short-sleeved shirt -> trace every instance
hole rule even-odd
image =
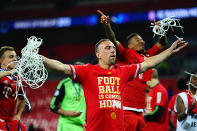
[[[104,69],[99,66],[100,65],[94,65],[89,64],[85,65],[82,65],[70,66],[72,70],[73,74],[73,78],[78,82],[81,83],[84,90],[85,97],[86,101],[87,111],[87,131],[124,131],[123,120],[122,100],[123,94],[123,88],[126,86],[127,82],[137,76],[138,73],[140,68],[140,64],[126,66],[122,66],[116,65],[112,66],[112,69]]]
[[[123,104],[125,108],[126,107],[138,109],[144,109],[145,107],[145,101],[146,85],[146,81],[150,80],[152,77],[153,70],[151,68],[143,73],[139,74],[136,78],[131,81],[128,82],[128,89],[127,87],[124,91],[124,100]],[[155,45],[150,49],[143,54],[139,54],[139,53],[132,49],[126,49],[120,44],[118,48],[118,56],[117,63],[120,65],[128,65],[133,64],[140,63],[144,62],[145,58],[146,57],[150,57],[159,53],[160,51],[161,53],[161,49],[158,48],[157,45]]]
[[[153,122],[147,122],[147,124],[146,131],[152,131],[154,129],[156,131],[168,131],[169,125],[169,121],[168,104],[168,95],[167,91],[165,87],[163,87],[163,85],[159,83],[159,84],[154,87],[149,93],[147,98],[146,113],[148,114],[154,111],[156,106],[160,106],[164,109],[160,118]]]
[[[14,81],[14,78],[10,76],[5,76],[0,79],[0,118],[3,119],[8,119],[13,118],[15,106],[16,106],[16,99],[15,101],[16,94],[15,96],[16,90],[16,81]],[[6,70],[0,69],[0,71],[4,71]],[[21,93],[21,90],[19,90],[19,93]]]
[[[176,127],[177,123],[177,114],[174,110],[174,107],[177,96],[177,94],[173,96],[172,97],[168,105],[168,111],[171,112],[169,117],[174,126]]]
[[[176,99],[178,94],[177,94],[173,96],[172,97],[168,105],[168,110],[170,111],[174,111],[174,107]]]

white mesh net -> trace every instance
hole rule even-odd
[[[192,86],[196,88],[197,89],[197,85],[192,82],[192,78],[193,79],[197,80],[197,74],[193,74],[187,71],[184,72],[188,75],[190,75],[189,82],[187,83],[189,91],[191,87],[189,86]],[[197,100],[197,90],[196,91],[196,92],[194,96],[195,99],[193,100]]]
[[[28,42],[26,46],[21,50],[22,56],[20,60],[19,60],[17,65],[16,68],[19,71],[20,75],[29,86],[30,87],[33,89],[34,89],[38,88],[42,86],[46,80],[48,76],[48,73],[45,67],[44,66],[42,58],[40,57],[38,53],[39,49],[38,47],[42,44],[42,39],[38,38],[34,37],[36,36],[31,36],[33,37],[28,38]]]
[[[45,67],[44,66],[42,58],[40,57],[38,53],[39,51],[39,47],[42,43],[42,39],[38,38],[34,37],[36,36],[32,36],[26,40],[28,40],[28,41],[26,46],[22,49],[21,53],[21,57],[17,62],[15,69],[17,70],[17,75],[15,74],[12,76],[16,78],[17,86],[16,95],[16,99],[18,95],[23,95],[26,100],[27,105],[28,103],[29,108],[31,108],[30,104],[25,94],[23,87],[24,87],[23,85],[24,81],[30,88],[35,89],[36,89],[42,86],[46,80],[48,76],[48,73]],[[18,93],[20,89],[21,87],[22,93],[23,94],[20,94]]]
[[[171,30],[174,31],[173,27],[181,28],[181,30],[184,34],[183,30],[183,26],[181,26],[179,20],[180,22],[180,19],[176,19],[172,16],[173,17],[169,17],[159,21],[156,23],[154,22],[153,24],[152,22],[150,27],[153,28],[152,30],[154,34],[153,38],[155,35],[159,35],[161,37],[165,35],[165,34],[169,29],[169,28],[173,29]]]

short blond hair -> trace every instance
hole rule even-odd
[[[2,57],[6,51],[15,51],[14,48],[15,47],[7,46],[2,46],[0,49],[0,58],[2,58]]]

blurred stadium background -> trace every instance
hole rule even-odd
[[[182,33],[180,29],[176,29],[167,33],[169,45],[177,39],[174,36],[175,34],[183,38],[189,42],[189,46],[180,53],[157,66],[160,76],[161,82],[165,85],[168,90],[170,97],[177,92],[176,85],[176,79],[184,75],[183,71],[197,71],[197,25],[197,0],[112,0],[0,0],[0,45],[10,45],[15,47],[19,56],[20,56],[20,51],[26,44],[28,37],[35,36],[43,39],[44,43],[40,48],[40,54],[59,60],[66,63],[72,63],[77,60],[87,63],[94,63],[95,58],[94,51],[94,44],[100,39],[105,37],[104,29],[99,21],[100,16],[95,12],[98,8],[106,14],[111,16],[112,26],[117,38],[120,42],[124,43],[127,35],[133,32],[139,33],[146,42],[146,47],[147,49],[153,46],[157,39],[157,37],[153,37],[153,33],[150,27],[150,24],[154,19],[159,20],[171,16],[181,19],[181,24],[184,28],[184,33]],[[49,105],[57,84],[64,77],[61,75],[48,70],[50,72],[48,81],[44,85],[44,86],[36,90],[27,89],[27,95],[32,105],[32,110],[25,112],[21,120],[29,127],[29,131],[38,130],[44,131],[55,130],[56,128],[58,115],[50,112]]]

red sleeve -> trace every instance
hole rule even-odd
[[[125,68],[124,71],[125,75],[129,81],[130,78],[131,79],[138,77],[138,76],[141,66],[140,64],[131,64],[133,65],[121,66],[121,67]]]
[[[121,54],[121,57],[124,53],[126,49],[123,47],[121,43],[119,43],[119,47],[117,49],[120,56]]]
[[[77,82],[82,83],[83,81],[86,77],[85,76],[87,72],[87,66],[89,65],[85,64],[87,65],[69,65],[71,69],[72,73],[72,79],[76,81]]]
[[[151,49],[147,50],[147,53],[151,56],[153,56],[161,52],[162,50],[158,47],[157,47],[156,43]]]
[[[171,99],[168,105],[168,109],[169,111],[173,111],[174,109],[174,107],[177,95],[174,95]]]
[[[152,79],[153,71],[153,69],[150,69],[142,73],[142,79],[140,80],[147,81],[148,81]]]
[[[117,56],[117,60],[120,61],[124,61],[126,57],[125,58],[126,53],[126,49],[123,47],[121,43],[120,43],[118,48],[117,49],[118,55]]]

